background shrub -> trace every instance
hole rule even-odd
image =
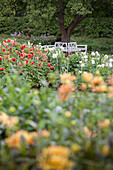
[[[104,17],[102,18],[85,18],[79,25],[79,26],[74,29],[74,35],[83,35],[93,37],[105,37],[109,38],[113,37],[113,18]]]
[[[26,17],[0,17],[0,34],[5,33],[6,34],[10,34],[16,32],[18,33],[19,32],[26,28],[30,28],[28,27],[29,23]]]

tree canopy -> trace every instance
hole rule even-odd
[[[43,32],[48,31],[46,32],[51,32],[51,30],[54,30],[53,34],[60,34],[61,36],[61,40],[69,42],[70,40],[70,36],[73,30],[86,16],[99,17],[108,17],[112,15],[113,15],[113,1],[111,0],[60,0],[43,0],[45,1],[39,0],[5,0],[0,2],[0,12],[1,16],[7,16],[5,17],[14,16],[25,16],[27,17],[29,21],[29,25],[33,28],[43,33]]]
[[[55,26],[55,30],[58,30],[58,25],[61,35],[61,40],[69,42],[71,33],[76,26],[89,14],[93,16],[94,14],[94,16],[99,14],[101,17],[101,15],[105,16],[105,12],[108,16],[108,11],[111,12],[111,6],[113,6],[113,5],[112,1],[108,0],[103,0],[103,3],[99,0],[55,0],[42,1],[40,0],[25,0],[23,1],[27,3],[27,10],[29,19],[30,17],[31,22],[33,21],[37,23],[38,21],[38,25],[37,30],[40,26],[40,28],[49,29],[54,25]],[[101,7],[101,4],[104,9],[104,11]],[[106,4],[108,8],[106,9]],[[99,11],[97,10],[102,9]]]

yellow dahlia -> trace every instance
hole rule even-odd
[[[23,136],[25,140],[26,143],[28,144],[32,144],[34,142],[34,138],[38,137],[38,136],[37,132],[29,132],[22,130],[20,130],[18,131],[9,137],[5,139],[5,141],[9,147],[16,148],[20,148],[21,144],[21,137]]]
[[[14,126],[18,123],[19,119],[18,117],[14,116],[9,116],[3,112],[1,110],[0,113],[0,123],[4,126],[10,127],[10,128]]]
[[[71,154],[70,150],[68,148],[61,146],[50,146],[47,148],[43,149],[41,156],[39,159],[39,165],[41,169],[42,167],[42,170],[53,170],[51,169],[58,170],[71,170],[73,165],[73,163],[70,159],[69,161],[69,158]]]

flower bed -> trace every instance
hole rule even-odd
[[[0,67],[0,130],[0,169],[36,169],[49,170],[53,169],[57,170],[88,169],[94,169],[98,170],[103,169],[108,170],[112,170],[113,164],[113,114],[113,87],[112,64],[112,60],[113,56],[101,55],[97,52],[89,54],[83,53],[63,54],[59,48],[56,52],[54,49],[49,49],[45,50],[39,45],[36,47],[31,47],[30,44],[26,45],[22,45],[10,40],[6,40],[1,44]]]

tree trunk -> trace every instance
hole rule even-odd
[[[68,42],[66,43],[70,42],[70,36],[73,29],[86,17],[86,13],[85,15],[80,15],[76,14],[74,17],[74,20],[72,21],[67,29],[67,32],[64,25],[63,7],[62,0],[58,0],[58,5],[59,3],[58,10],[58,14],[59,24],[61,35],[61,41],[64,42]]]
[[[63,9],[62,0],[58,0],[59,5],[58,9],[58,13],[59,25],[61,33],[61,41],[65,42],[66,35],[66,31],[64,26],[64,22]]]
[[[67,30],[67,33],[65,28],[59,30],[61,30],[61,40],[62,42],[66,42],[69,43],[70,41],[70,39],[71,33],[76,26],[78,26],[78,24],[87,16],[85,15],[76,15],[74,19],[70,24]],[[60,28],[62,28],[61,25]]]
[[[66,31],[62,31],[61,34],[61,40],[62,42],[66,42],[67,36]]]
[[[68,33],[65,31],[66,32],[62,32],[61,35],[61,41],[64,42],[68,42],[66,43],[70,42],[70,33]]]

